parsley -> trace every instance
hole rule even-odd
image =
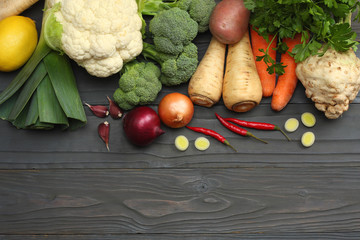
[[[292,38],[299,32],[302,36],[302,44],[296,45],[291,54],[294,56],[296,62],[304,61],[309,56],[323,54],[328,48],[332,48],[339,52],[343,52],[352,48],[356,51],[357,46],[356,34],[351,27],[351,16],[354,21],[360,21],[360,11],[355,12],[360,8],[360,1],[356,0],[259,0],[244,0],[244,4],[251,12],[250,23],[258,32],[262,36],[266,37],[270,34],[277,35],[278,39],[277,51],[281,53],[285,52],[288,48],[282,41],[283,38]],[[267,63],[269,72],[275,72],[280,75],[284,72],[284,67],[279,64],[267,54],[267,50],[262,50],[263,56],[257,57],[257,61],[263,61]]]

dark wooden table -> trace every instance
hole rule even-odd
[[[211,148],[204,152],[197,151],[192,144],[199,135],[184,129],[172,129],[162,126],[166,133],[157,139],[151,146],[140,148],[133,146],[125,139],[122,129],[122,121],[107,118],[111,125],[110,146],[111,152],[107,151],[97,132],[97,125],[104,120],[94,116],[86,109],[88,123],[85,127],[75,131],[43,131],[17,130],[10,123],[0,120],[0,239],[103,239],[160,239],[360,239],[360,106],[358,97],[341,119],[333,120],[326,119],[305,96],[303,88],[300,83],[289,105],[279,113],[272,111],[269,104],[270,99],[263,99],[259,106],[247,113],[234,113],[227,110],[222,102],[210,109],[196,106],[192,125],[212,128],[223,134],[238,149],[237,153],[211,138]],[[289,117],[300,118],[300,114],[307,111],[314,113],[318,122],[312,130],[316,135],[316,142],[311,148],[304,148],[300,143],[300,136],[309,129],[301,125],[297,131],[289,135],[294,140],[289,142],[278,132],[253,131],[257,136],[269,141],[267,145],[252,139],[240,137],[224,129],[214,117],[214,112],[227,116],[233,116],[248,120],[270,122],[282,126]],[[106,95],[111,96],[116,88],[118,75],[101,80],[90,76],[84,70],[73,63],[82,100],[91,104],[107,104]],[[173,142],[175,137],[182,133],[190,139],[190,148],[185,152],[176,151]],[[35,19],[40,28],[42,0],[23,14]],[[164,88],[152,106],[156,111],[159,100],[168,93],[176,91],[186,93],[187,84],[174,88]],[[202,58],[209,41],[209,32],[195,38]],[[16,73],[0,73],[0,90],[4,89]]]

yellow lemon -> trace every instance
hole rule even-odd
[[[0,71],[7,72],[13,71],[19,69],[30,57],[34,51],[37,45],[38,37],[36,26],[33,20],[27,17],[23,16],[12,16],[4,19],[0,21]]]

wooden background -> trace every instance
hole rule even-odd
[[[224,240],[237,239],[360,239],[360,126],[360,107],[358,98],[351,105],[349,111],[337,120],[326,119],[305,96],[303,87],[299,84],[290,104],[280,113],[272,112],[269,103],[271,99],[263,99],[260,105],[248,113],[233,113],[225,109],[222,102],[210,109],[196,106],[194,118],[190,125],[211,128],[223,134],[239,152],[234,151],[211,138],[211,148],[204,152],[197,151],[192,143],[200,135],[183,129],[170,129],[162,126],[166,133],[157,139],[151,146],[139,148],[127,143],[122,130],[122,121],[107,118],[111,125],[109,153],[97,133],[97,125],[104,120],[95,117],[86,109],[88,120],[87,126],[76,131],[32,131],[18,130],[5,121],[0,121],[0,239],[62,239],[98,239],[107,240],[118,239],[157,240],[172,239]],[[252,139],[241,137],[224,129],[213,116],[215,112],[225,116],[232,116],[248,120],[269,122],[282,126],[289,117],[299,118],[304,111],[314,112],[318,122],[312,130],[316,135],[316,143],[310,148],[301,147],[300,139],[303,132],[310,130],[301,125],[295,133],[289,134],[293,141],[289,142],[278,132],[251,131],[256,135],[268,141],[267,145]],[[91,104],[107,104],[106,95],[111,96],[116,88],[118,76],[100,79],[89,76],[84,70],[73,63],[82,100]],[[190,148],[185,152],[178,152],[173,145],[174,137],[184,133],[190,140]],[[39,29],[41,23],[42,0],[23,14],[36,20]],[[209,32],[195,38],[202,58],[210,38]],[[175,91],[186,93],[187,85],[175,88],[164,88],[152,106],[156,111],[159,100],[168,93]],[[4,89],[16,73],[0,73],[0,90]],[[360,24],[353,27],[360,33]]]

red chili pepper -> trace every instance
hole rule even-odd
[[[206,135],[210,136],[216,139],[221,142],[230,147],[235,151],[237,152],[237,150],[233,147],[230,144],[223,136],[216,132],[210,129],[199,127],[197,127],[185,126],[189,129],[196,132],[202,133]]]
[[[286,134],[280,127],[273,124],[261,122],[255,122],[242,120],[234,118],[224,118],[225,121],[231,122],[239,125],[245,127],[262,130],[275,130],[280,131],[290,142],[291,140]]]
[[[239,127],[231,123],[226,121],[226,120],[216,113],[215,114],[216,116],[223,126],[224,126],[230,130],[238,134],[243,136],[252,137],[256,139],[265,143],[267,143],[267,142],[255,136],[251,133],[245,129]]]

